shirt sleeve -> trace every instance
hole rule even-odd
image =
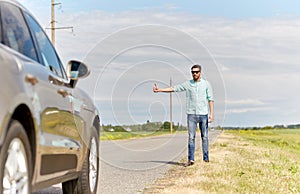
[[[214,101],[213,95],[213,91],[210,83],[207,81],[207,87],[206,91],[207,95],[207,100],[210,101]]]
[[[176,85],[172,87],[175,93],[176,92],[181,92],[186,90],[186,82],[184,82],[184,83]]]

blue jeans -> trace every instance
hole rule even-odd
[[[199,126],[201,134],[202,142],[203,160],[209,160],[209,153],[208,148],[209,144],[208,139],[208,115],[204,115],[188,114],[187,118],[188,126],[188,160],[193,160],[194,162],[195,143],[196,132],[197,124],[199,124]]]

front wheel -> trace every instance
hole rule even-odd
[[[83,165],[82,170],[78,179],[68,181],[63,183],[62,185],[64,194],[96,194],[97,192],[98,181],[99,167],[99,155],[98,157],[99,149],[99,138],[96,132],[93,132],[89,142],[89,148]]]
[[[1,148],[0,155],[0,193],[6,194],[11,193],[18,193],[31,194],[31,154],[29,141],[27,136],[23,127],[19,122],[14,120],[11,123],[9,127],[3,144]]]

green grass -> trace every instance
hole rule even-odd
[[[299,154],[300,148],[300,129],[275,129],[273,130],[253,130],[241,131],[243,130],[238,131],[238,135],[252,142],[256,145],[260,146],[264,146],[285,150],[298,154]],[[231,131],[227,133],[237,134],[237,132],[235,131]]]
[[[100,133],[100,140],[119,140],[123,139],[140,138],[154,136],[156,136],[170,134],[170,132],[166,131],[149,132],[145,131],[135,132],[109,132],[103,131],[101,132]]]

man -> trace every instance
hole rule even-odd
[[[195,140],[197,124],[199,124],[201,135],[202,141],[203,161],[209,162],[208,137],[208,122],[213,122],[214,110],[214,103],[212,89],[208,81],[201,78],[201,65],[194,65],[191,69],[193,79],[180,84],[173,87],[159,89],[157,84],[154,84],[153,90],[155,93],[160,92],[177,92],[186,91],[186,106],[188,130],[188,160],[185,166],[189,166],[194,164]]]

